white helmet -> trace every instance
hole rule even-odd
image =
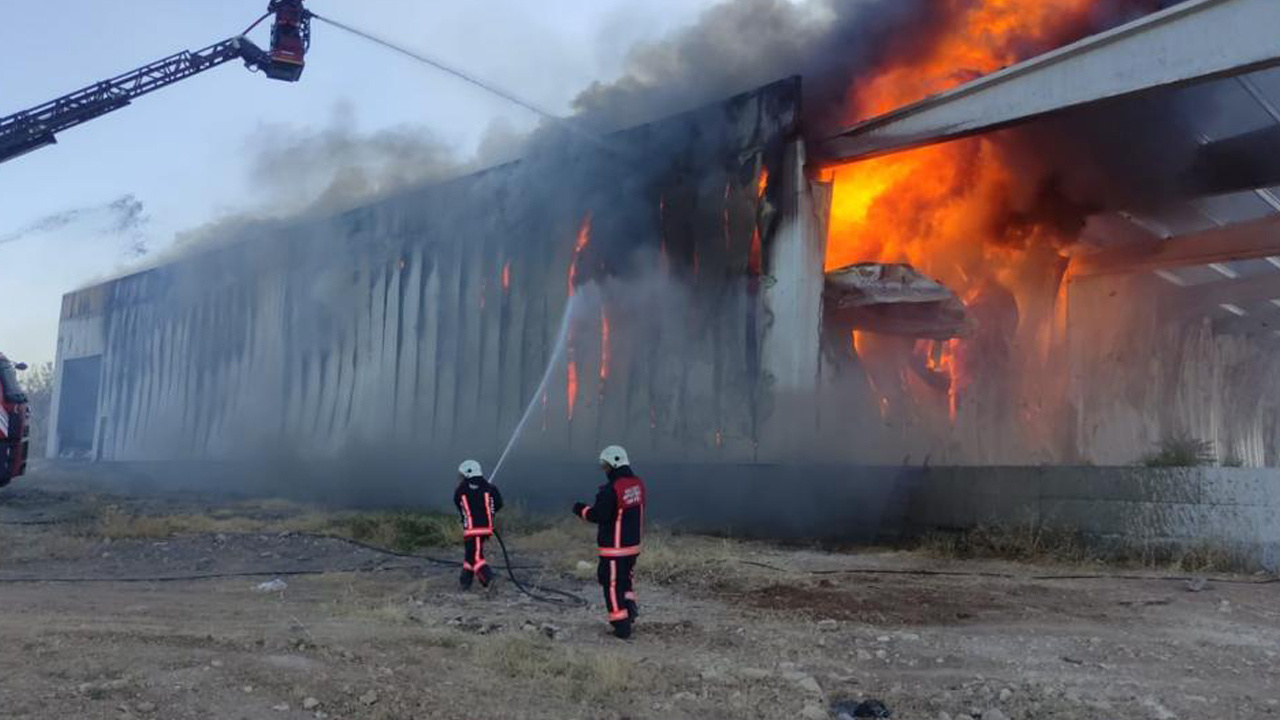
[[[476,460],[466,460],[459,466],[458,471],[461,476],[465,479],[472,479],[483,476],[482,466]]]
[[[605,448],[601,453],[600,460],[602,465],[612,469],[616,469],[630,464],[626,450],[620,446],[613,445]]]

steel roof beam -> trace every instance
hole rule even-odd
[[[1156,89],[1244,73],[1280,64],[1280,46],[1276,29],[1280,27],[1280,3],[1275,0],[1190,0],[992,74],[852,127],[820,144],[818,155],[827,162],[856,160],[988,131],[1067,109]]]
[[[1181,302],[1189,308],[1206,309],[1228,305],[1233,305],[1246,310],[1250,306],[1266,303],[1280,298],[1280,272],[1256,276],[1190,286],[1179,292]]]
[[[1170,239],[1138,248],[1102,252],[1080,256],[1072,269],[1077,275],[1096,275],[1138,272],[1240,260],[1280,257],[1280,216],[1272,216],[1255,221],[1219,227]]]
[[[1272,125],[1204,145],[1198,150],[1196,158],[1186,175],[1183,186],[1191,196],[1221,194],[1280,185],[1280,133],[1280,125]]]

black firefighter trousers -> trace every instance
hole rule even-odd
[[[464,559],[460,579],[460,583],[464,589],[469,588],[474,576],[478,576],[482,585],[487,587],[492,579],[492,570],[484,556],[484,544],[487,536],[479,535],[465,538],[464,543]]]
[[[599,557],[597,577],[602,588],[609,620],[621,638],[629,635],[636,605],[636,594],[634,588],[634,571],[638,555],[613,558]]]

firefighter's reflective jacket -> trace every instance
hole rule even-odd
[[[600,487],[593,504],[580,509],[579,514],[584,520],[597,524],[597,543],[601,557],[628,557],[640,554],[647,494],[643,481],[632,473],[629,467],[624,466],[609,472],[609,481]]]
[[[461,481],[455,491],[454,502],[460,514],[465,537],[483,537],[492,536],[494,529],[494,519],[503,506],[503,500],[499,489],[480,476]]]

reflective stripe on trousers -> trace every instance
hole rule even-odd
[[[598,580],[601,585],[609,621],[617,622],[628,619],[628,612],[624,601],[636,599],[633,587],[635,566],[637,558],[634,554],[630,556],[613,558],[609,557],[600,557],[598,563]]]

